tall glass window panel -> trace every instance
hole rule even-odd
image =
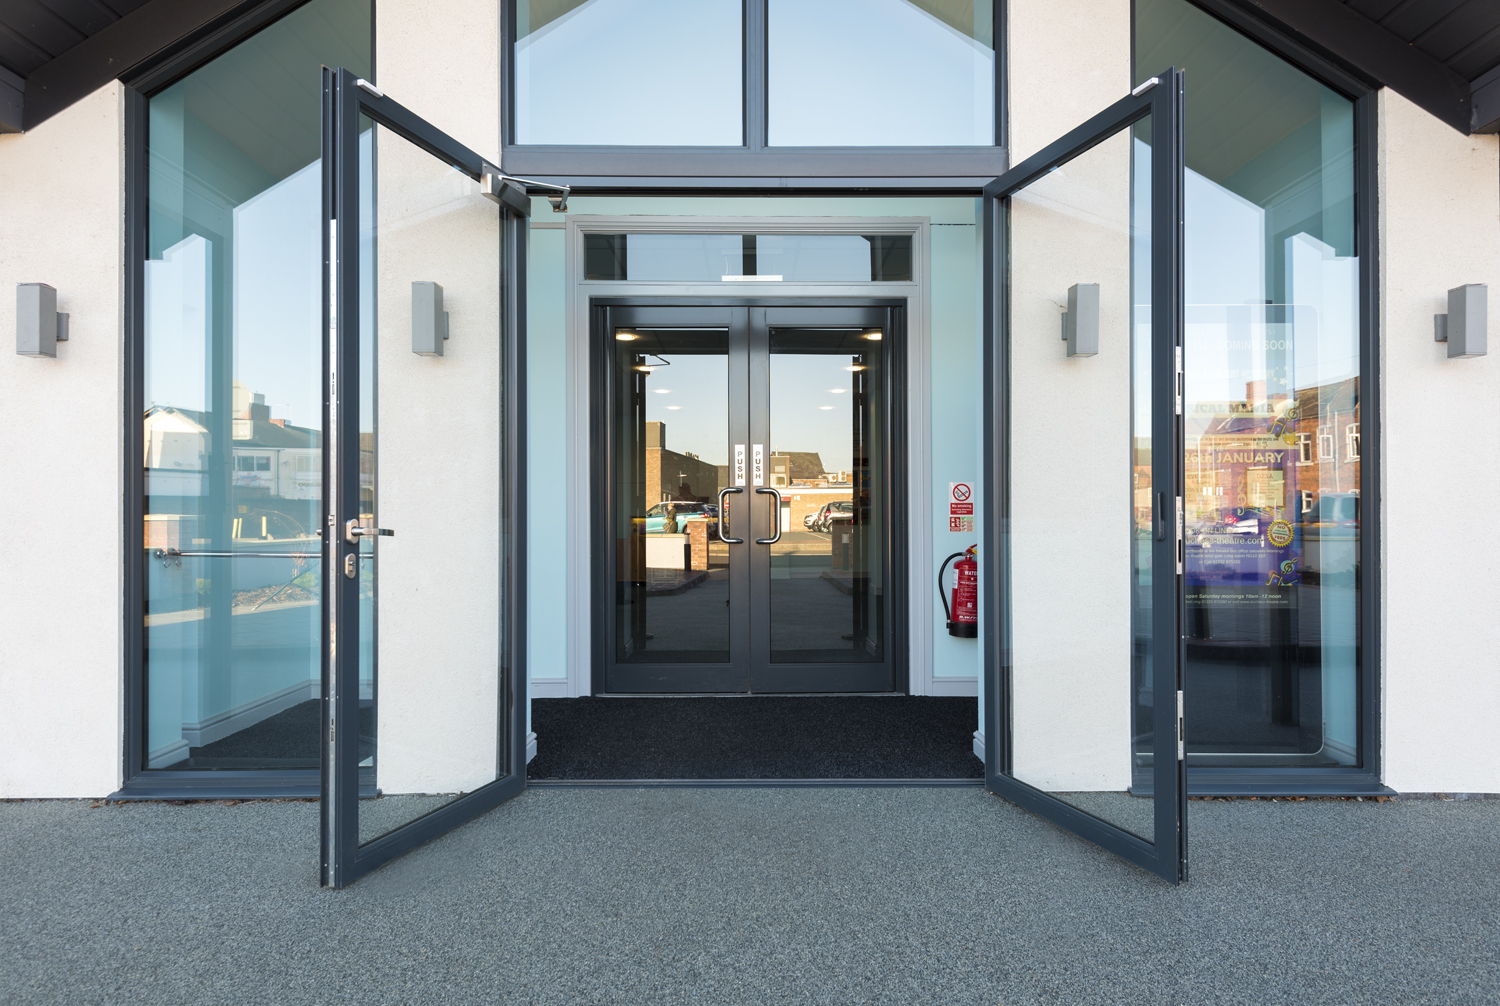
[[[1357,668],[1360,513],[1359,263],[1356,255],[1353,103],[1183,0],[1136,0],[1137,77],[1173,64],[1186,69],[1186,334],[1186,729],[1190,765],[1358,765]]]
[[[1153,747],[1152,496],[1151,356],[1149,122],[1146,118],[1031,183],[1008,200],[1008,318],[1010,478],[1006,537],[1011,614],[1009,657],[1013,776],[1143,838],[1154,841],[1154,805],[1148,788]],[[1064,342],[1065,314],[1070,304],[1097,318],[1097,346]]]
[[[320,64],[342,65],[364,75],[370,70],[371,6],[368,0],[314,0],[151,99],[148,130],[149,259],[145,264],[144,430],[146,583],[145,764],[149,769],[317,768],[319,764],[320,598],[321,405]]]
[[[993,0],[768,0],[768,105],[769,143],[773,146],[949,146],[992,145],[995,141],[995,65]]]
[[[742,20],[741,0],[517,0],[514,57],[514,142],[521,144],[598,145],[739,146],[743,145]]]

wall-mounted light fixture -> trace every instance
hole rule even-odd
[[[56,342],[68,340],[69,315],[57,312],[57,291],[49,285],[42,283],[19,283],[17,287],[17,355],[56,358]]]
[[[1067,308],[1062,317],[1062,338],[1067,344],[1067,357],[1098,355],[1099,315],[1099,285],[1094,283],[1072,285],[1068,290]]]
[[[1435,341],[1447,342],[1447,358],[1468,358],[1487,355],[1487,286],[1483,284],[1467,284],[1448,291],[1448,314],[1435,314]]]
[[[449,338],[449,314],[443,307],[443,289],[439,283],[428,281],[413,281],[412,286],[412,353],[426,356],[444,356],[444,342]]]

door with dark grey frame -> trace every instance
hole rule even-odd
[[[988,788],[1176,883],[1186,877],[1185,787],[1183,782],[1182,605],[1182,75],[1167,70],[996,180],[985,191],[986,258],[986,516],[981,554],[985,663],[983,716]]]
[[[899,453],[895,450],[903,308],[895,303],[791,305],[755,301],[673,304],[635,302],[594,304],[596,693],[890,692],[904,688]]]
[[[473,152],[345,70],[325,70],[323,167],[325,222],[325,485],[323,611],[322,883],[338,887],[518,793],[525,785],[524,526],[520,495],[523,459],[524,279],[527,192]]]

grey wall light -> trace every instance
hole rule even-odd
[[[1062,337],[1067,343],[1067,357],[1098,355],[1099,315],[1099,285],[1092,283],[1074,284],[1068,291],[1067,308],[1062,319],[1063,330]]]
[[[412,351],[420,356],[444,356],[444,342],[449,338],[449,317],[443,306],[443,289],[439,283],[427,281],[413,281],[412,286]]]
[[[68,340],[68,314],[57,312],[57,291],[49,285],[42,283],[19,283],[17,287],[17,355],[56,358],[56,342]]]
[[[1448,291],[1448,314],[1435,314],[1435,341],[1447,342],[1447,358],[1469,358],[1487,355],[1487,286],[1483,284],[1467,284]]]

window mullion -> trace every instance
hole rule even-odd
[[[768,34],[767,12],[768,0],[744,0],[744,35],[743,50],[744,72],[744,134],[746,147],[753,152],[761,152],[766,149],[768,137],[767,111],[768,103],[768,62],[767,58]]]

